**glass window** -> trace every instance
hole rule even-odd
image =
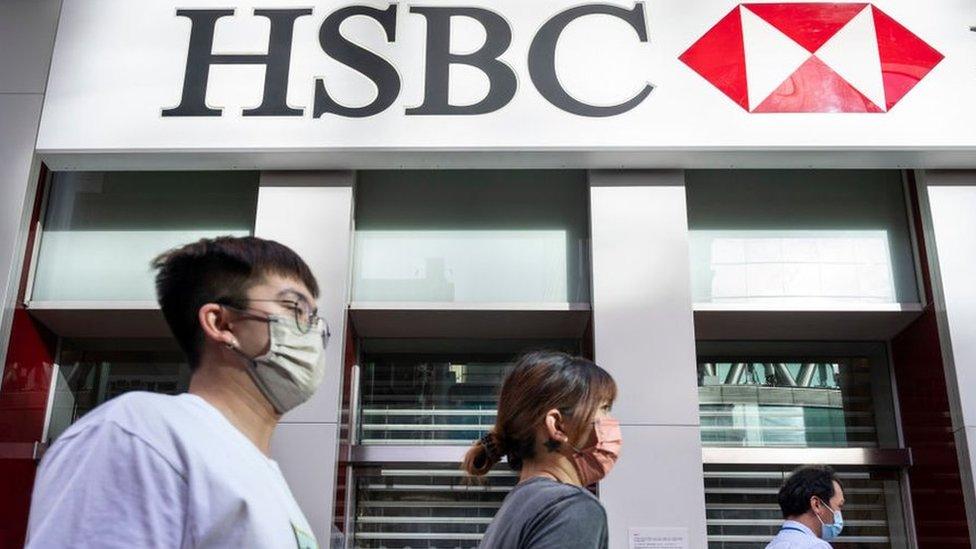
[[[853,447],[878,447],[878,438],[870,389],[870,366],[866,358],[838,361],[804,362],[707,362],[699,364],[699,400],[703,444],[721,446]]]
[[[796,351],[853,351],[845,355],[823,354],[795,355],[721,353],[723,344],[699,342],[698,382],[702,445],[708,446],[744,447],[899,447],[894,423],[889,374],[882,347],[875,345],[830,349],[809,345]],[[773,353],[790,348],[793,344],[781,343],[765,349]],[[750,349],[762,351],[765,345],[757,344]]]
[[[357,182],[353,301],[373,302],[589,303],[589,292],[587,188],[585,171],[494,171],[361,171]]]
[[[177,394],[187,391],[189,384],[190,370],[182,353],[174,348],[174,343],[167,341],[156,342],[136,341],[64,341],[57,367],[52,407],[47,440],[52,441],[82,416],[104,402],[130,391],[145,391],[169,394]]]
[[[709,549],[762,549],[779,530],[783,520],[777,501],[778,490],[793,468],[789,467],[750,468],[710,465],[705,467],[705,485],[707,528]],[[875,549],[888,548],[901,549],[907,547],[904,531],[900,483],[898,471],[849,468],[838,471],[844,488],[846,503],[844,509],[845,526],[842,535],[832,546],[840,549]]]
[[[508,492],[517,482],[518,475],[502,462],[483,479],[468,479],[451,453],[451,462],[444,461],[445,454],[431,446],[457,446],[458,455],[495,424],[498,394],[505,375],[518,355],[538,348],[579,354],[581,342],[573,339],[560,340],[454,339],[392,339],[370,338],[359,340],[359,378],[356,415],[357,445],[372,445],[370,461],[341,463],[338,490],[343,511],[336,521],[356,548],[475,548]],[[405,446],[415,455],[431,453],[432,459],[423,463],[398,463]]]
[[[914,303],[919,302],[913,252],[900,171],[867,170],[694,170],[686,172],[693,298],[696,303],[751,304],[802,307],[835,304],[875,304]]]
[[[804,342],[698,342],[699,399],[703,447],[749,447],[746,453],[760,463],[770,463],[771,448],[822,448],[812,460],[830,463],[832,448],[900,448],[885,345],[870,343]],[[777,501],[778,489],[796,466],[791,464],[751,466],[710,463],[705,464],[705,490],[709,549],[762,549],[779,530],[783,520]],[[838,467],[846,497],[844,533],[834,546],[840,548],[908,548],[901,495],[903,471],[900,464]]]
[[[48,194],[31,300],[38,301],[156,300],[149,263],[154,257],[170,248],[203,238],[223,235],[242,236],[253,233],[257,199],[258,177],[257,172],[64,172],[54,174]]]
[[[391,352],[393,346],[377,352],[366,352],[360,372],[360,444],[466,445],[479,438],[494,425],[499,391],[503,380],[517,352],[499,350],[480,352]],[[573,342],[555,342],[549,341],[534,348],[559,348],[572,350]],[[372,348],[384,347],[383,342],[372,342]],[[512,343],[530,348],[532,343]]]
[[[491,471],[483,481],[475,483],[467,479],[456,464],[438,466],[393,466],[358,469],[356,475],[356,496],[354,534],[356,548],[476,548],[479,542],[506,495],[517,482],[517,475],[503,466]]]

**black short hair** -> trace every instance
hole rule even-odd
[[[810,508],[810,499],[815,496],[827,504],[835,494],[834,483],[841,484],[837,477],[836,473],[831,467],[824,465],[811,465],[802,467],[794,471],[786,480],[780,489],[778,495],[778,502],[784,518],[805,514]]]
[[[175,338],[186,355],[192,370],[199,365],[203,335],[198,319],[198,310],[207,303],[220,303],[240,308],[246,308],[247,291],[270,275],[276,275],[302,282],[314,297],[318,297],[319,289],[316,281],[308,266],[293,250],[279,243],[255,237],[218,237],[198,241],[163,253],[152,261],[152,266],[157,272],[155,279],[157,298],[165,318]]]

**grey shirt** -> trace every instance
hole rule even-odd
[[[508,494],[493,521],[489,526],[479,547],[485,549],[607,549],[608,537],[606,513],[598,499],[585,489],[542,477],[535,477],[518,485]]]

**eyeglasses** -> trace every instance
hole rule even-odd
[[[321,330],[323,333],[323,341],[326,347],[331,336],[330,328],[326,320],[317,315],[317,310],[311,312],[304,303],[296,300],[282,299],[254,299],[248,298],[247,301],[252,302],[268,302],[277,303],[293,311],[297,328],[301,333],[306,334],[313,330]],[[221,303],[226,306],[237,309],[236,307],[227,303]],[[260,312],[268,313],[265,310]]]
[[[304,303],[295,300],[283,299],[252,299],[248,298],[247,301],[252,302],[266,302],[277,303],[287,308],[291,309],[294,313],[297,326],[302,333],[306,333],[318,324],[322,319],[317,316],[317,311],[309,311],[307,307]]]

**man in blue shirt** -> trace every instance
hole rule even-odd
[[[842,487],[833,469],[828,466],[806,466],[792,473],[780,489],[778,496],[778,503],[786,520],[777,536],[767,545],[765,549],[829,549],[833,546],[828,542],[838,537],[843,527],[843,519],[841,511],[845,503],[845,499]]]

